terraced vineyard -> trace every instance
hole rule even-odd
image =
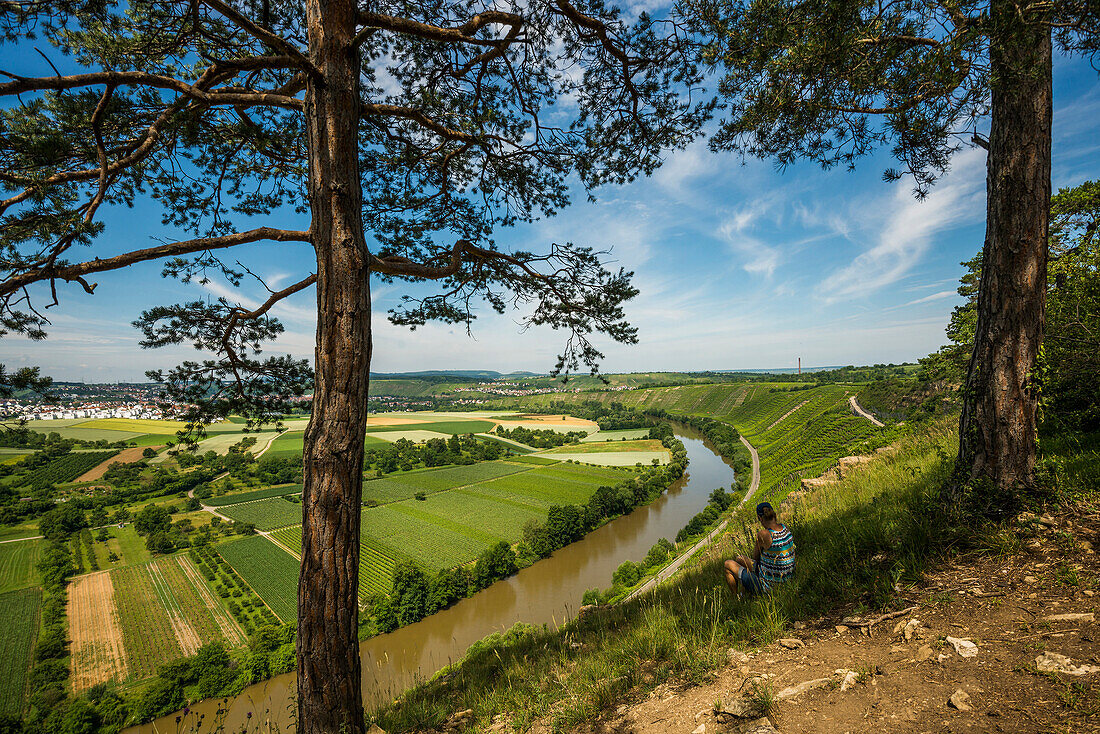
[[[29,588],[0,594],[0,650],[4,651],[0,658],[0,716],[18,716],[22,713],[27,686],[28,672],[32,662],[32,655],[39,628],[39,611],[42,595],[38,588]]]

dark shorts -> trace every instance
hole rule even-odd
[[[753,571],[749,569],[742,567],[739,573],[739,582],[748,594],[766,594],[770,591],[770,587],[767,581]]]

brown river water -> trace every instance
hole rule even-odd
[[[549,557],[418,623],[361,642],[364,702],[368,711],[462,657],[470,644],[492,633],[503,631],[518,622],[556,626],[575,615],[586,589],[609,587],[613,571],[625,560],[640,561],[656,541],[663,537],[670,539],[707,504],[707,497],[716,487],[729,487],[735,479],[733,470],[692,428],[675,426],[676,435],[683,441],[690,461],[684,476],[652,503],[612,521]],[[217,720],[228,732],[287,732],[294,731],[295,673],[289,673],[247,688],[237,697],[227,702],[217,699],[191,705],[186,716],[170,715],[149,724],[129,728],[122,734],[163,734],[167,732],[209,732]]]

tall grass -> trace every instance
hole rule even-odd
[[[911,584],[954,537],[936,506],[937,489],[949,478],[958,441],[947,424],[937,424],[903,440],[896,450],[881,455],[843,480],[778,509],[796,537],[798,558],[796,578],[777,587],[770,596],[739,601],[730,596],[721,577],[722,560],[750,550],[755,520],[749,507],[737,514],[727,535],[677,579],[636,600],[588,614],[557,631],[521,626],[472,647],[466,659],[372,715],[386,731],[394,732],[438,726],[457,710],[474,709],[471,725],[487,725],[495,713],[508,713],[513,726],[521,730],[534,719],[548,717],[560,730],[589,720],[609,707],[667,681],[701,682],[724,663],[728,647],[764,645],[778,638],[791,621],[825,614],[839,607],[856,611],[885,608],[901,585]]]

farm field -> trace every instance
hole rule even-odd
[[[72,681],[74,691],[82,691],[97,683],[111,680],[122,682],[129,674],[128,655],[130,651],[124,643],[124,636],[116,604],[114,576],[111,572],[104,571],[75,577],[68,588],[68,611]]]
[[[258,529],[265,531],[302,523],[302,507],[300,503],[293,503],[281,497],[269,497],[248,502],[220,507],[219,512],[235,521],[254,524]]]
[[[253,536],[219,545],[215,549],[237,572],[284,623],[293,623],[296,618],[297,606],[298,560],[262,536]]]
[[[145,540],[137,533],[132,524],[128,524],[123,527],[111,526],[107,527],[109,538],[106,544],[108,550],[114,552],[120,559],[117,565],[136,565],[150,561],[151,555],[145,545]],[[101,568],[108,568],[101,558],[100,562]],[[100,546],[104,545],[97,541],[95,545]]]
[[[407,427],[398,427],[393,430],[389,430],[368,434],[367,438],[374,438],[391,443],[404,439],[416,443],[436,438],[443,439],[448,439],[451,434],[446,434],[428,430],[416,430],[410,428],[407,430],[400,430]]]
[[[192,655],[206,642],[221,640],[232,646],[241,645],[244,636],[184,556],[163,556],[150,562],[77,577],[71,584],[68,613],[73,644],[72,665],[74,687],[79,690],[105,680],[140,680],[154,675],[161,665],[184,655]]]
[[[203,500],[203,504],[213,507],[219,507],[273,497],[278,497],[291,494],[298,494],[302,492],[302,484],[287,484],[249,491],[228,494]]]
[[[434,493],[457,487],[476,483],[519,472],[526,471],[529,467],[505,461],[476,463],[472,465],[427,469],[397,474],[392,474],[382,478],[365,481],[363,485],[363,500],[373,499],[382,504],[412,498],[417,492]]]
[[[35,469],[17,480],[15,486],[28,486],[32,488],[42,488],[54,484],[70,482],[86,472],[113,458],[118,453],[117,449],[100,451],[71,452],[58,457],[46,464]]]
[[[0,529],[0,543],[5,541],[19,539],[35,537],[41,535],[37,525],[27,524],[13,526],[5,526]]]
[[[142,459],[143,447],[136,447],[125,449],[108,458],[77,477],[75,481],[80,482],[85,482],[94,481],[102,478],[111,465],[116,462],[123,463],[130,463],[138,461]]]
[[[38,573],[35,567],[39,559],[42,548],[42,540],[25,540],[21,541],[0,544],[0,593],[33,586],[39,583]]]
[[[583,439],[581,439],[581,443],[591,443],[626,440],[643,439],[647,437],[649,433],[649,429],[643,428],[637,429],[629,429],[606,431],[599,431],[595,433],[591,433]]]
[[[563,460],[571,460],[604,466],[633,466],[638,463],[649,464],[654,460],[662,464],[669,463],[670,457],[668,450],[658,451],[624,451],[616,452],[612,451],[579,453],[554,453],[554,457]]]
[[[453,434],[480,433],[490,431],[496,426],[495,422],[486,420],[459,420],[453,419],[443,421],[429,421],[417,420],[411,427],[416,430],[434,432],[444,434],[448,437]],[[367,433],[378,433],[389,432],[402,429],[403,425],[372,425],[368,424]]]
[[[660,441],[655,439],[643,439],[639,440],[620,441],[599,443],[577,444],[569,444],[547,450],[541,453],[545,455],[552,455],[560,453],[579,454],[595,454],[609,452],[652,452],[663,451],[667,453]]]
[[[286,458],[302,455],[303,451],[304,432],[294,430],[281,435],[273,441],[263,456]],[[363,443],[368,449],[372,446],[383,445],[390,442],[368,434]]]
[[[35,588],[0,593],[0,650],[4,651],[0,659],[0,716],[19,716],[22,712],[27,686],[27,679],[39,626],[39,610],[41,603],[41,591]]]
[[[563,464],[547,459],[548,465],[504,461],[408,473],[396,481],[389,478],[364,482],[364,500],[371,497],[369,486],[380,482],[391,494],[387,504],[365,508],[362,513],[362,539],[360,573],[362,595],[389,591],[394,564],[409,559],[430,572],[472,562],[487,548],[503,540],[513,543],[520,539],[523,525],[529,520],[544,521],[550,505],[584,503],[600,485],[613,485],[632,475],[630,470]],[[274,539],[300,555],[301,527],[296,525],[273,532]],[[408,492],[418,490],[426,493],[426,500],[412,499]],[[251,578],[227,556],[223,554],[251,584]],[[248,539],[258,548],[270,553],[257,539]],[[485,478],[489,470],[507,473]],[[239,546],[241,540],[223,547]]]

